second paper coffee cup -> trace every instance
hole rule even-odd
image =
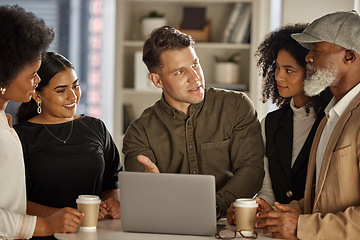
[[[256,213],[258,205],[254,199],[250,198],[240,198],[242,199],[237,199],[234,204],[235,210],[236,226],[237,230],[248,231],[253,231],[254,229]]]
[[[95,195],[79,195],[76,201],[78,208],[78,210],[84,214],[82,221],[80,224],[80,231],[96,231],[97,224],[98,220],[99,208],[101,201],[99,197]]]

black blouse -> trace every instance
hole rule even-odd
[[[14,127],[17,132],[22,143],[25,165],[27,184],[27,194],[28,200],[48,206],[57,208],[70,207],[76,208],[76,199],[79,194],[90,194],[99,195],[104,191],[117,188],[118,186],[117,174],[121,167],[119,154],[114,142],[104,123],[98,119],[81,115],[81,117],[73,121],[73,129],[70,137],[66,143],[61,142],[49,133],[49,131],[58,138],[64,140],[69,136],[71,129],[71,122],[59,124],[47,124],[48,131],[43,125],[29,122],[23,122],[15,125]]]

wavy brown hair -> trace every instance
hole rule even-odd
[[[152,73],[161,68],[162,64],[161,59],[161,55],[164,51],[171,50],[179,50],[190,46],[194,48],[195,42],[190,35],[188,35],[170,26],[163,26],[153,30],[148,39],[144,42],[143,51],[143,60],[151,74]]]
[[[277,55],[280,50],[284,50],[292,56],[300,66],[306,68],[306,63],[305,58],[309,50],[303,47],[291,37],[291,34],[302,32],[308,24],[296,24],[294,25],[286,25],[268,34],[263,42],[259,46],[255,54],[258,59],[257,65],[260,69],[260,73],[263,78],[262,89],[262,101],[264,103],[271,99],[273,103],[280,108],[290,104],[291,97],[285,98],[280,96],[275,78],[276,62]],[[313,107],[317,116],[326,106],[332,95],[329,89],[325,89],[320,95],[309,97],[309,101],[305,105],[306,112],[309,113],[311,107]]]

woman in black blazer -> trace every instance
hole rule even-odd
[[[266,150],[264,161],[264,165],[266,173],[261,191],[259,192],[258,197],[264,198],[268,203],[272,204],[276,201],[283,203],[288,203],[294,200],[300,200],[304,195],[305,182],[307,170],[308,159],[313,139],[319,123],[324,115],[324,110],[332,96],[331,92],[327,89],[319,95],[314,97],[310,97],[306,96],[303,90],[303,83],[306,76],[306,64],[305,57],[309,51],[296,42],[291,36],[292,33],[302,32],[306,26],[305,23],[285,26],[270,33],[260,45],[255,55],[258,57],[258,65],[260,68],[263,79],[262,97],[264,103],[270,99],[279,109],[269,113],[261,122],[262,129]]]

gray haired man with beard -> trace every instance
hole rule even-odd
[[[356,11],[338,12],[326,15],[314,21],[301,33],[291,36],[310,51],[306,57],[307,65],[307,77],[304,84],[304,89],[307,95],[316,95],[329,86],[334,96],[325,110],[326,115],[319,126],[312,147],[309,159],[307,178],[304,198],[299,201],[294,201],[288,205],[275,203],[276,212],[265,200],[257,198],[260,208],[257,216],[256,227],[261,228],[266,232],[271,232],[274,237],[289,239],[359,239],[360,233],[360,97],[360,17]]]

